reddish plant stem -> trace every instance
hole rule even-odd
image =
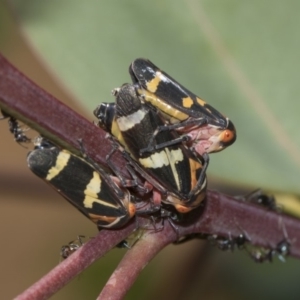
[[[106,165],[106,156],[111,150],[111,142],[104,138],[106,133],[73,111],[40,88],[18,71],[5,59],[0,54],[0,108],[40,132],[46,137],[63,147],[68,148],[72,151],[79,153],[78,139],[83,139],[86,154],[97,162]],[[231,197],[215,192],[208,191],[205,206],[193,211],[186,222],[178,225],[178,236],[183,236],[194,233],[218,234],[227,237],[234,237],[241,233],[245,233],[254,245],[270,247],[274,248],[284,238],[291,242],[291,256],[300,257],[300,221],[290,217],[272,212],[258,206],[236,200]],[[32,291],[36,290],[40,298],[24,297],[19,299],[46,299],[80,272],[79,265],[86,267],[87,262],[92,263],[98,256],[109,249],[99,245],[99,253],[89,252],[89,245],[95,243],[96,239],[88,243],[77,253],[73,254],[70,259],[64,262],[42,280],[42,284],[37,284],[32,287]],[[174,241],[174,232],[167,230],[152,235],[157,237],[155,246],[140,262],[139,269],[143,268],[157,251],[165,246],[166,241]],[[124,229],[116,231],[102,231],[99,235],[105,234],[114,241],[119,241],[125,238],[134,229],[134,225],[128,224]],[[118,152],[111,160],[125,176],[126,174],[126,162]],[[75,262],[79,256],[86,263]],[[130,261],[128,257],[123,264],[128,265]],[[129,288],[124,286],[124,291]],[[137,267],[135,274],[139,272]]]
[[[221,236],[228,237],[235,237],[242,233],[250,240],[252,244],[268,248],[276,248],[278,243],[285,239],[291,243],[290,253],[292,256],[300,258],[300,220],[292,217],[271,211],[260,206],[237,200],[233,197],[228,196],[215,191],[207,191],[207,201],[205,205],[203,213],[195,220],[194,226],[185,227],[180,234],[183,235],[190,234],[194,232],[208,233],[209,234],[215,233]]]
[[[300,225],[299,221],[276,213],[265,209],[258,209],[254,205],[242,202],[230,197],[217,192],[208,191],[208,199],[202,212],[197,212],[190,226],[184,223],[177,226],[178,232],[178,236],[168,222],[165,222],[163,230],[155,233],[147,232],[139,242],[129,251],[128,251],[111,276],[97,299],[101,300],[104,299],[116,300],[123,299],[126,294],[144,268],[155,256],[160,251],[167,245],[177,240],[175,239],[191,234],[200,233],[217,234],[224,237],[234,237],[244,233],[251,241],[255,240],[257,245],[268,248],[276,248],[276,244],[287,238],[292,245],[290,251],[292,256],[300,257],[300,242],[299,237]],[[257,218],[257,222],[249,225],[248,215],[251,209]],[[262,228],[261,223],[262,219],[266,226]],[[249,231],[244,229],[249,227]]]
[[[153,258],[167,245],[175,241],[177,237],[176,233],[169,223],[170,222],[165,222],[163,230],[157,232],[149,231],[134,245],[134,247],[127,252],[111,276],[97,299],[100,300],[108,299],[113,300],[123,299],[126,294],[137,278],[140,273]]]
[[[64,148],[66,148],[77,154],[80,154],[80,149],[78,139],[82,139],[84,144],[86,154],[93,159],[103,165],[106,165],[106,156],[111,150],[111,141],[105,138],[106,132],[101,129],[97,126],[84,118],[45,91],[34,83],[14,67],[0,54],[0,108],[8,114],[25,123],[30,127]],[[120,171],[128,176],[126,167],[126,163],[122,158],[119,152],[111,158],[113,162],[120,166]]]
[[[103,230],[94,238],[90,240],[70,256],[66,259],[26,290],[15,298],[18,300],[37,300],[48,299],[80,273],[93,263],[96,260],[101,257],[123,240],[135,229],[135,222],[132,222],[124,228],[113,232],[109,230]]]
[[[186,221],[185,223],[177,225],[177,234],[167,221],[165,224],[163,230],[156,232],[152,230],[147,231],[140,241],[129,250],[112,275],[100,295],[100,299],[122,299],[134,282],[139,274],[143,269],[157,253],[167,245],[186,235],[198,233],[218,234],[225,237],[233,237],[245,232],[253,240],[259,241],[257,245],[268,247],[276,247],[276,244],[286,237],[282,225],[283,223],[292,245],[290,254],[296,257],[300,257],[299,247],[300,233],[300,225],[299,221],[273,212],[262,209],[257,209],[256,206],[238,201],[231,197],[215,192],[208,191],[208,199],[202,213],[196,212],[195,216],[191,216],[192,222]],[[132,222],[122,229],[113,231],[103,230],[98,234],[98,236],[87,243],[73,254],[70,258],[64,261],[37,282],[27,290],[17,297],[17,299],[47,299],[60,289],[97,259],[104,255],[104,254],[134,231],[137,223],[140,227],[149,226],[148,220],[138,216],[138,222]],[[265,220],[270,224],[264,227],[259,224],[249,227],[248,218],[242,218],[252,209],[255,211],[258,221]],[[236,220],[246,220],[241,223],[235,222],[235,218],[230,218],[229,216],[242,215]],[[244,210],[244,205],[251,207]],[[275,241],[272,245],[270,241]],[[114,286],[118,286],[117,290]]]

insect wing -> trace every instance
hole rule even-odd
[[[28,165],[32,172],[46,181],[62,195],[73,205],[86,216],[96,223],[100,227],[120,227],[129,220],[132,215],[128,211],[128,206],[125,200],[119,198],[115,191],[91,165],[84,160],[72,154],[65,150],[60,150],[54,147],[43,149],[36,149],[30,152],[27,158]]]
[[[141,154],[140,151],[143,147],[147,147],[158,127],[163,125],[163,121],[158,114],[140,101],[136,94],[134,87],[129,84],[122,86],[116,96],[116,122],[122,134],[126,147],[132,155],[136,161],[138,161],[145,171],[154,178],[169,191],[178,196],[178,198],[184,200],[178,202],[186,206],[198,205],[203,199],[206,186],[205,172],[202,161],[194,156],[195,155],[181,144],[164,147],[152,153],[147,153]],[[176,132],[167,130],[159,132],[155,137],[155,142],[162,145],[167,142],[177,137]],[[201,198],[198,194],[201,193]]]
[[[139,84],[141,88],[151,93],[156,97],[162,100],[171,106],[191,117],[198,119],[199,118],[207,118],[209,123],[212,123],[221,127],[226,127],[227,121],[225,117],[218,111],[210,105],[190,91],[184,87],[169,75],[162,71],[150,61],[145,59],[139,58],[132,62],[129,71],[133,82]],[[147,92],[145,96],[147,102]],[[143,91],[139,92],[143,94]]]

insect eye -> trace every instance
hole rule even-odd
[[[222,142],[225,143],[231,142],[234,138],[235,136],[234,132],[230,130],[225,130],[223,133],[222,138]]]

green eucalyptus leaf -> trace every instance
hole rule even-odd
[[[100,102],[114,101],[109,91],[130,80],[128,69],[130,62],[137,57],[144,57],[149,59],[169,74],[230,118],[236,126],[238,136],[235,144],[221,153],[211,155],[209,174],[234,183],[299,193],[300,168],[299,101],[300,87],[298,78],[300,45],[299,33],[300,17],[299,19],[300,2],[294,0],[282,1],[195,0],[179,1],[173,0],[159,1],[117,0],[103,1],[78,1],[59,0],[45,1],[33,0],[29,1],[13,0],[13,4],[32,43],[36,47],[52,69],[61,79],[91,111]]]

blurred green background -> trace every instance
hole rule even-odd
[[[208,174],[210,186],[236,194],[239,190],[259,187],[281,193],[284,201],[289,202],[300,194],[299,174],[300,164],[300,139],[298,123],[300,86],[298,82],[300,43],[299,32],[300,18],[300,1],[253,1],[223,0],[149,1],[117,0],[103,1],[56,0],[48,1],[28,0],[0,1],[0,51],[25,74],[52,94],[92,120],[92,111],[99,102],[114,101],[109,91],[125,82],[129,82],[128,66],[132,60],[138,57],[148,58],[173,77],[229,117],[236,125],[238,137],[236,143],[225,151],[212,155]],[[86,220],[47,186],[28,172],[26,165],[27,150],[15,144],[7,129],[7,124],[4,120],[0,125],[1,138],[0,175],[0,214],[2,246],[1,291],[5,300],[15,296],[58,263],[60,246],[75,238],[79,234],[94,236],[96,231],[92,223]],[[126,299],[166,299],[298,299],[300,291],[297,275],[300,265],[296,260],[290,259],[284,264],[277,262],[261,265],[253,263],[244,252],[223,253],[200,241],[194,241],[185,245],[169,246],[146,268]],[[52,299],[94,299],[124,253],[124,250],[114,250],[56,295]]]

